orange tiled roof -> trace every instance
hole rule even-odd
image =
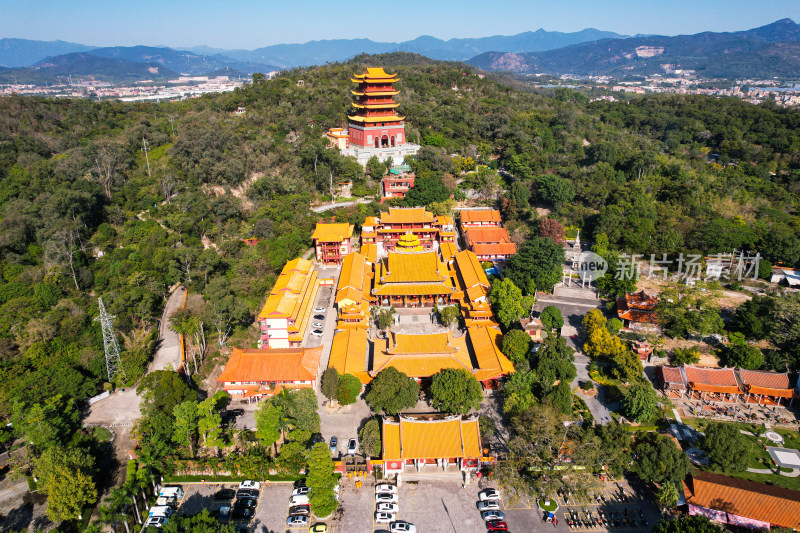
[[[460,211],[461,223],[469,223],[486,222],[501,223],[502,219],[498,210],[480,209],[482,210],[466,210]]]
[[[660,369],[663,381],[666,383],[679,383],[685,386],[683,375],[681,371],[681,367],[665,366],[661,366]]]
[[[623,320],[629,320],[633,322],[641,323],[658,324],[658,317],[651,307],[650,310],[643,308],[631,308],[628,303],[627,294],[625,298],[617,298],[617,313],[619,318]]]
[[[476,254],[470,251],[461,251],[455,255],[455,265],[462,285],[464,290],[480,285],[489,288],[490,284],[486,275],[478,259]]]
[[[336,334],[333,339],[331,347],[331,352],[328,367],[335,368],[340,374],[349,373],[355,375],[364,383],[368,383],[370,378],[367,372],[368,340],[366,329],[347,329]]]
[[[373,228],[378,225],[378,218],[374,216],[370,216],[366,217],[364,222],[361,227],[367,226],[368,227],[373,227]]]
[[[435,251],[423,252],[397,252],[391,251],[383,263],[383,267],[379,281],[383,283],[400,282],[424,282],[445,281],[447,269],[439,261],[438,255]]]
[[[246,349],[234,348],[230,357],[217,381],[225,383],[241,382],[299,381],[315,380],[320,359],[322,347],[314,348]]]
[[[354,74],[354,78],[356,78],[360,81],[367,80],[371,80],[375,79],[385,83],[387,79],[394,78],[398,75],[394,74],[390,74],[386,73],[382,67],[368,67],[365,73],[359,74]]]
[[[365,256],[367,261],[373,264],[377,262],[377,244],[373,243],[367,243],[361,246],[361,253]]]
[[[399,223],[434,223],[435,219],[433,214],[423,208],[390,208],[388,212],[381,212],[380,223],[383,224],[390,223],[394,224]]]
[[[449,262],[458,252],[457,246],[453,243],[449,242],[445,242],[440,244],[439,248],[442,255],[442,257],[445,262]]]
[[[485,243],[483,244],[476,244],[472,246],[472,249],[476,255],[481,256],[504,255],[513,255],[517,253],[517,245],[514,243]]]
[[[337,288],[337,293],[346,288],[351,288],[359,291],[363,291],[365,278],[366,266],[366,257],[359,253],[354,252],[347,255],[342,262],[342,266]]]
[[[383,460],[390,460],[456,458],[480,458],[480,434],[477,418],[464,419],[459,416],[454,416],[430,419],[416,416],[400,415],[398,420],[385,417],[383,421]]]
[[[511,243],[508,232],[505,228],[489,227],[477,227],[475,228],[465,228],[464,231],[467,242],[467,244],[471,247],[477,244]]]
[[[444,368],[462,368],[473,371],[465,336],[454,338],[447,333],[420,335],[391,333],[391,338],[383,341],[376,341],[373,356],[372,375],[376,374],[385,367],[391,366],[411,377],[419,378],[431,376]]]
[[[625,298],[628,308],[643,310],[651,310],[658,304],[658,297],[649,295],[643,290],[636,293],[629,293],[625,295]]]
[[[300,327],[299,322],[303,322],[308,315],[318,288],[317,272],[313,270],[312,262],[299,258],[289,262],[285,265],[263,307],[258,318],[288,318],[294,320],[297,327]]]
[[[739,386],[732,368],[709,368],[697,367],[690,365],[684,365],[684,369],[687,380],[690,383],[726,386]]]
[[[351,237],[352,237],[354,226],[347,223],[318,223],[310,239],[322,242],[340,242]]]
[[[800,492],[790,490],[778,487],[707,472],[693,471],[683,490],[688,504],[702,507],[775,525],[788,528],[800,529]]]
[[[468,332],[474,355],[478,364],[478,370],[476,373],[476,379],[483,381],[489,379],[495,379],[514,371],[513,363],[501,352],[502,335],[499,329],[494,327],[477,326],[468,328]]]
[[[738,371],[743,383],[746,385],[772,389],[791,389],[789,377],[787,373],[768,372],[739,369]]]

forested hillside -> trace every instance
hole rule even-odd
[[[282,265],[309,248],[312,225],[320,218],[307,208],[328,192],[329,177],[353,180],[356,193],[375,191],[375,181],[355,163],[326,148],[322,133],[330,126],[345,126],[352,74],[367,65],[381,65],[400,73],[400,110],[408,119],[408,137],[425,145],[414,165],[419,179],[410,201],[430,204],[448,199],[460,176],[469,188],[486,190],[492,203],[494,173],[485,171],[458,176],[476,163],[508,170],[500,205],[516,232],[524,234],[536,221],[521,214],[528,203],[551,209],[553,218],[584,228],[583,236],[606,233],[612,248],[644,254],[695,250],[718,252],[744,248],[760,251],[769,261],[800,267],[798,196],[800,189],[800,111],[701,97],[647,97],[627,103],[588,102],[586,96],[561,88],[553,99],[520,91],[477,74],[464,65],[435,62],[407,54],[356,58],[349,63],[293,70],[271,80],[256,77],[253,84],[236,91],[177,103],[142,104],[8,97],[0,99],[0,386],[0,416],[11,416],[56,395],[81,402],[103,389],[105,366],[97,313],[97,297],[115,314],[127,384],[137,381],[152,354],[156,323],[171,286],[183,283],[196,298],[177,327],[196,330],[201,323],[212,352],[232,334],[238,343],[253,342],[248,329]],[[371,204],[334,213],[357,224],[378,208]],[[149,146],[149,168],[142,150],[144,138]],[[242,240],[254,236],[259,244],[249,247]],[[244,116],[233,115],[238,105],[247,107]]]

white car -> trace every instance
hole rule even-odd
[[[356,439],[352,438],[348,441],[347,455],[355,455],[357,450],[357,443]]]
[[[497,510],[489,510],[481,512],[481,516],[485,521],[500,520],[504,520],[504,512]]]
[[[399,512],[399,506],[395,503],[378,503],[376,507],[377,511],[382,512],[391,513],[395,514]]]
[[[378,511],[375,513],[375,517],[374,521],[378,524],[388,524],[396,519],[396,515],[392,513]]]
[[[502,498],[498,490],[489,488],[484,490],[479,493],[479,499],[482,501],[499,500]]]
[[[288,517],[287,518],[287,526],[306,526],[308,523],[308,516],[304,515],[293,515]]]
[[[161,528],[168,521],[168,517],[160,517],[152,516],[148,517],[144,524],[145,531],[148,527]]]
[[[307,495],[310,491],[309,487],[305,486],[303,486],[297,488],[293,490],[292,495]]]
[[[321,336],[323,335],[323,331],[319,329],[316,329],[311,332],[312,337],[313,336]]]
[[[296,505],[305,505],[309,504],[309,499],[308,495],[304,494],[291,495],[289,499],[289,504],[293,506]]]
[[[416,527],[412,524],[408,522],[402,521],[398,521],[390,524],[390,531],[393,533],[416,533]]]
[[[395,494],[397,493],[397,487],[394,485],[386,483],[382,483],[375,486],[375,492],[378,493],[383,492]]]
[[[320,328],[320,329],[324,327],[324,324],[320,322],[314,322],[313,324],[312,322],[312,327],[315,328]]]
[[[245,481],[240,482],[239,489],[251,489],[260,490],[260,482],[251,480],[245,480]]]
[[[477,507],[479,511],[500,510],[499,502],[495,500],[488,500],[484,501],[478,502]]]
[[[387,493],[377,493],[375,496],[376,503],[398,503],[398,498],[397,494]]]
[[[316,307],[318,308],[314,308],[314,312],[317,313],[324,313],[326,309],[323,307]]]

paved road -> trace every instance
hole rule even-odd
[[[185,294],[185,290],[182,286],[172,294],[167,301],[160,321],[159,330],[159,346],[153,360],[148,367],[148,373],[157,370],[162,370],[170,367],[176,371],[181,365],[180,340],[179,335],[170,328],[169,316],[177,310],[183,305]]]
[[[340,202],[333,204],[326,204],[321,206],[311,207],[310,210],[319,213],[327,211],[333,209],[343,207],[347,207],[352,206],[357,204],[368,204],[373,202],[373,199],[362,198],[354,201],[350,201]]]
[[[604,387],[600,386],[597,389],[598,393],[594,396],[585,396],[579,393],[579,395],[586,403],[589,410],[597,423],[602,424],[608,423],[611,419],[610,411],[606,403],[606,393]],[[573,388],[578,387],[580,383],[590,380],[588,369],[590,362],[590,358],[581,352],[576,352],[574,364],[578,374],[571,384]]]

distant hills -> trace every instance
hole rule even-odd
[[[302,44],[281,44],[250,50],[230,50],[201,46],[185,50],[146,46],[96,48],[62,41],[43,42],[20,39],[0,39],[0,82],[53,83],[67,76],[90,76],[107,81],[163,80],[180,74],[197,75],[225,72],[234,77],[295,67],[344,61],[361,54],[378,54],[399,51],[420,54],[435,60],[466,61],[482,69],[531,73],[626,76],[662,73],[669,69],[693,70],[704,77],[798,77],[800,72],[800,26],[788,18],[768,25],[744,31],[725,33],[704,32],[695,35],[665,36],[627,36],[590,28],[571,33],[551,32],[541,29],[513,35],[443,40],[428,35],[398,43],[378,42],[367,39],[342,39],[313,41]]]
[[[725,78],[776,77],[800,78],[800,25],[789,19],[782,19],[771,24],[746,31],[723,33],[705,32],[693,35],[636,37],[624,39],[606,39],[578,44],[558,49],[538,52],[514,53],[498,51],[481,54],[469,60],[470,64],[487,70],[507,70],[523,73],[531,73],[626,76],[664,73],[667,68],[693,70],[700,76]]]

